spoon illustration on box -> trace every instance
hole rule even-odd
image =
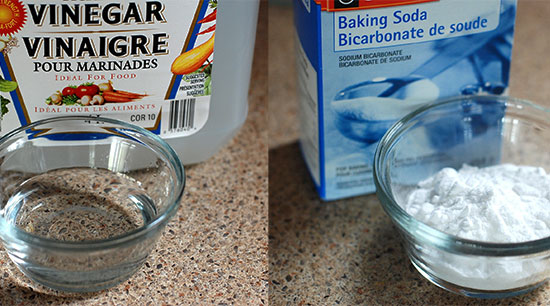
[[[470,95],[475,94],[493,94],[498,95],[504,93],[509,75],[510,62],[508,58],[511,52],[513,23],[515,16],[515,8],[510,8],[501,14],[500,25],[497,29],[482,34],[464,36],[453,39],[436,41],[434,48],[438,53],[407,76],[396,78],[379,77],[350,86],[338,92],[331,102],[331,108],[336,115],[335,123],[338,130],[347,138],[370,145],[379,141],[389,127],[397,120],[425,103],[436,100],[440,97],[440,88],[432,79],[439,75],[466,58],[471,65],[476,77],[476,82],[461,87],[456,94]],[[496,63],[501,75],[492,77],[490,82],[485,76],[483,68]],[[481,50],[486,52],[477,52]]]

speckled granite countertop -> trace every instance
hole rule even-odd
[[[206,162],[186,168],[187,182],[183,205],[174,218],[168,225],[156,247],[144,266],[129,280],[111,289],[89,294],[68,294],[52,291],[32,283],[11,263],[4,250],[0,250],[0,305],[41,305],[45,304],[64,305],[195,305],[200,304],[213,305],[240,304],[259,305],[267,303],[268,240],[267,235],[268,152],[266,114],[267,73],[265,69],[267,57],[266,49],[267,13],[264,4],[260,15],[252,82],[249,98],[249,112],[248,119],[238,135],[218,153]]]
[[[293,38],[292,13],[290,7],[270,6],[269,11],[269,129],[269,146],[270,274],[270,305],[350,305],[354,304],[373,305],[471,305],[476,304],[499,305],[550,305],[550,283],[530,293],[514,298],[489,301],[462,297],[436,287],[422,277],[410,263],[400,243],[398,232],[382,209],[375,195],[370,195],[326,203],[319,200],[300,153],[297,142],[298,134],[297,108],[294,72],[292,62]],[[547,53],[550,48],[550,36],[543,34],[546,29],[550,29],[550,2],[543,0],[519,0],[511,80],[511,95],[531,100],[550,107],[550,61]]]

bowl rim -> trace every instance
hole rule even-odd
[[[4,242],[8,241],[14,243],[18,243],[22,241],[27,244],[44,248],[66,251],[84,252],[102,250],[118,247],[130,244],[147,236],[155,235],[157,229],[165,225],[177,211],[182,198],[185,186],[185,175],[184,168],[176,152],[159,136],[139,126],[116,119],[104,117],[72,116],[59,116],[50,118],[39,120],[12,130],[0,138],[0,147],[15,136],[35,127],[54,122],[71,121],[87,121],[91,120],[115,125],[136,132],[150,141],[146,146],[157,155],[164,157],[171,166],[175,174],[175,183],[173,191],[172,200],[164,212],[142,226],[126,233],[106,239],[83,241],[62,241],[43,237],[31,234],[6,221],[3,216],[0,216],[0,228],[3,232],[0,237]]]
[[[506,243],[490,242],[467,239],[445,233],[418,220],[409,214],[394,200],[391,188],[386,180],[388,173],[384,169],[386,155],[391,149],[400,135],[406,132],[411,127],[410,123],[423,114],[433,109],[441,106],[469,100],[473,100],[486,102],[503,103],[507,108],[513,106],[518,109],[531,108],[550,115],[550,109],[526,100],[506,96],[486,95],[468,95],[444,99],[429,103],[415,110],[393,124],[380,141],[376,149],[373,164],[373,175],[378,198],[383,208],[400,230],[414,238],[433,245],[452,253],[491,256],[499,257],[527,255],[550,250],[550,236],[540,239],[516,243]]]

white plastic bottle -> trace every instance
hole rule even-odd
[[[214,49],[214,57],[217,63],[213,71],[213,84],[210,116],[204,127],[198,133],[182,138],[174,138],[168,139],[168,143],[176,150],[184,163],[195,163],[203,161],[214,154],[229,140],[235,135],[246,119],[248,108],[248,93],[254,47],[259,0],[233,0],[219,2],[219,8],[216,32],[216,41]]]
[[[245,121],[248,108],[248,92],[255,39],[259,0],[139,0],[116,2],[93,0],[66,1],[62,0],[34,1],[22,0],[10,8],[9,20],[0,20],[0,74],[4,80],[0,80],[1,108],[1,135],[18,127],[46,118],[65,115],[77,115],[109,117],[142,126],[165,139],[175,150],[184,164],[201,162],[213,155],[235,134]],[[63,131],[53,129],[31,136],[63,140]],[[17,88],[10,84],[5,81],[17,82]]]

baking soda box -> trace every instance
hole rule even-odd
[[[294,0],[297,63],[301,130],[301,146],[304,158],[323,200],[331,200],[374,192],[372,163],[377,144],[388,128],[397,120],[425,103],[460,95],[501,95],[507,93],[517,2],[512,0]]]

